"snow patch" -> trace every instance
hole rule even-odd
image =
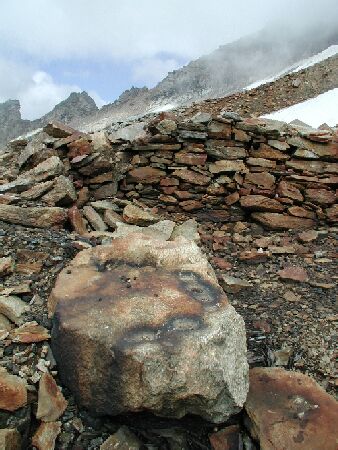
[[[177,105],[170,103],[162,105],[161,105],[154,108],[149,111],[152,113],[157,113],[167,111],[174,109]]]
[[[337,126],[338,121],[338,88],[329,91],[316,97],[281,110],[264,116],[262,117],[266,118],[283,121],[288,123],[296,119],[306,123],[315,128],[326,122],[331,127]]]
[[[248,90],[256,88],[262,85],[270,83],[280,78],[288,73],[296,73],[304,69],[308,68],[337,54],[338,54],[338,45],[332,45],[323,51],[319,53],[301,61],[286,68],[284,70],[273,76],[262,80],[257,81],[247,86],[244,90]]]

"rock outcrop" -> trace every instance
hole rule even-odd
[[[214,422],[221,422],[241,409],[247,393],[247,370],[244,323],[229,303],[209,264],[195,243],[182,238],[166,242],[153,239],[134,233],[126,238],[116,238],[110,246],[103,246],[81,252],[59,276],[49,301],[50,312],[54,317],[52,344],[62,380],[73,392],[79,404],[98,414],[116,414],[146,410],[162,416],[181,417],[188,413],[199,415]]]

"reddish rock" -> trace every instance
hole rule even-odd
[[[308,161],[292,160],[286,162],[286,166],[302,172],[311,172],[319,174],[327,173],[333,173],[338,174],[338,163],[328,163],[320,161]]]
[[[191,199],[195,197],[196,197],[196,195],[188,191],[177,190],[175,193],[175,194],[180,200],[184,200]]]
[[[38,429],[34,435],[32,439],[32,445],[38,449],[36,450],[54,450],[55,446],[55,442],[57,438],[61,431],[61,422],[52,422],[48,423],[41,423]]]
[[[64,412],[67,406],[67,402],[62,394],[53,377],[48,373],[43,373],[40,379],[39,385],[38,400],[38,407],[36,415],[37,418],[45,422],[53,422],[59,418]]]
[[[267,260],[270,256],[269,252],[262,251],[256,250],[247,250],[240,253],[239,258],[242,261],[249,264],[258,264],[264,262],[268,261]]]
[[[285,161],[289,159],[291,157],[287,153],[279,151],[279,150],[272,148],[269,146],[263,143],[261,143],[259,149],[257,150],[250,150],[249,152],[251,157],[254,157],[268,159],[281,161]]]
[[[209,166],[209,171],[214,174],[233,172],[247,173],[248,169],[242,160],[218,160],[214,162],[216,163],[211,163]]]
[[[46,340],[50,339],[50,336],[48,330],[42,326],[37,324],[36,322],[28,322],[21,326],[11,331],[10,336],[13,342],[28,343],[40,342]]]
[[[77,140],[72,142],[68,144],[69,151],[67,157],[71,160],[80,156],[87,155],[89,155],[92,151],[92,145],[85,139],[79,139]]]
[[[0,367],[0,409],[7,411],[15,411],[20,408],[27,404],[27,392],[26,385],[23,379],[17,376],[9,374],[6,369]]]
[[[264,172],[259,172],[257,173],[250,173],[246,174],[245,179],[245,183],[253,184],[261,188],[266,189],[272,189],[274,186],[275,181],[275,177],[272,175],[268,173]]]
[[[248,417],[247,423],[253,436],[260,444],[261,450],[337,450],[337,443],[338,406],[336,400],[325,392],[316,382],[306,375],[296,372],[290,372],[280,368],[255,368],[250,370],[250,388],[245,407]]]
[[[285,209],[281,203],[274,199],[260,195],[249,195],[247,196],[241,197],[240,202],[241,206],[246,209],[250,211],[276,212],[281,212]]]
[[[137,205],[129,204],[123,209],[123,217],[124,221],[130,224],[142,226],[145,226],[153,224],[159,221],[159,218],[148,211],[136,206]]]
[[[176,186],[170,186],[166,187],[162,187],[162,192],[167,195],[170,195],[176,192],[177,188]]]
[[[222,258],[216,257],[213,258],[213,262],[216,266],[216,267],[222,270],[229,270],[232,268],[232,264],[231,263],[227,261]]]
[[[159,182],[161,178],[166,176],[165,172],[159,169],[154,168],[149,166],[144,166],[146,167],[141,167],[131,170],[128,174],[130,181],[138,183],[149,184],[157,183]]]
[[[226,205],[230,206],[236,203],[240,198],[240,196],[238,192],[237,191],[230,194],[224,198],[224,201]]]
[[[270,213],[256,212],[252,214],[252,218],[260,223],[265,227],[269,229],[278,230],[301,229],[307,229],[315,227],[315,221],[310,219],[290,216],[276,213]]]
[[[188,165],[204,165],[207,159],[207,154],[199,153],[195,153],[179,152],[175,154],[175,162],[178,163]]]
[[[55,121],[51,122],[49,122],[43,129],[44,132],[51,136],[55,138],[65,138],[77,132],[76,130],[62,123]]]
[[[234,425],[223,429],[217,432],[210,435],[209,438],[212,450],[239,450],[243,446],[239,425]]]
[[[159,201],[161,201],[163,203],[170,205],[170,204],[174,204],[178,203],[178,199],[170,195],[160,195],[159,197]]]
[[[309,231],[304,231],[298,235],[298,238],[303,242],[311,242],[317,239],[318,237],[318,232],[315,230],[307,230]]]
[[[175,171],[174,171],[173,175],[178,178],[192,184],[201,185],[205,185],[209,184],[211,178],[207,176],[187,169],[180,169]]]
[[[338,222],[338,204],[334,205],[330,208],[326,209],[326,211],[327,219],[331,222]]]
[[[196,200],[186,200],[188,201],[183,201],[179,203],[179,204],[183,210],[188,211],[192,211],[200,209],[204,206],[203,205],[200,201]]]
[[[63,225],[67,218],[67,210],[57,207],[31,207],[23,208],[18,206],[6,205],[0,205],[0,220],[11,223],[40,228],[59,227]]]
[[[246,163],[249,165],[267,168],[270,169],[275,169],[276,167],[276,163],[275,161],[262,158],[254,157],[256,158],[250,157],[248,159],[247,157]]]
[[[216,121],[211,121],[208,125],[208,134],[210,138],[215,139],[230,139],[232,130],[231,129],[231,125],[229,124]]]
[[[308,281],[309,278],[307,273],[306,270],[301,267],[291,266],[290,266],[278,271],[278,274],[281,279],[289,281],[304,282]]]
[[[306,200],[316,204],[327,206],[331,205],[331,204],[335,203],[336,199],[336,196],[334,192],[330,190],[322,189],[306,189],[305,194]]]
[[[293,207],[288,208],[288,213],[292,215],[293,216],[302,218],[315,219],[316,217],[316,215],[314,211],[307,209],[303,208],[305,207],[295,206],[291,206]]]
[[[175,178],[161,178],[160,183],[161,186],[178,186],[179,184],[179,180]]]
[[[282,197],[287,197],[293,200],[300,201],[301,203],[304,199],[303,196],[300,191],[297,187],[290,183],[285,181],[281,181],[278,186],[277,189],[277,194]]]
[[[85,223],[82,215],[77,206],[74,206],[68,210],[68,217],[71,224],[75,232],[80,235],[86,235],[87,231]]]
[[[139,450],[143,447],[142,442],[138,439],[136,435],[130,431],[127,427],[123,426],[116,432],[112,435],[101,445],[99,450]]]

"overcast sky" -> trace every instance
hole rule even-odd
[[[10,99],[20,99],[23,118],[35,119],[46,113],[73,91],[87,90],[99,106],[114,100],[125,90],[133,86],[153,86],[169,72],[194,59],[242,36],[263,28],[268,23],[276,19],[292,21],[296,27],[300,23],[332,17],[337,11],[338,0],[130,0],[1,0],[0,27],[0,102]]]

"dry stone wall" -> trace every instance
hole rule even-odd
[[[91,230],[106,231],[115,227],[119,212],[130,202],[152,208],[157,212],[169,214],[179,213],[195,218],[199,221],[224,222],[243,220],[254,220],[269,229],[302,229],[315,227],[318,222],[336,222],[338,214],[336,195],[338,176],[338,134],[336,129],[317,130],[295,127],[279,122],[252,118],[243,119],[234,113],[224,112],[216,117],[201,112],[189,120],[180,120],[171,114],[163,113],[151,121],[136,139],[129,141],[101,132],[88,135],[58,124],[50,124],[30,142],[14,141],[11,150],[3,155],[0,177],[0,210],[2,220],[17,223],[27,218],[31,227],[41,208],[45,218],[38,220],[36,226],[56,226],[64,224],[67,216],[76,232],[83,234]],[[16,217],[22,213],[22,206],[26,207],[24,217]]]

